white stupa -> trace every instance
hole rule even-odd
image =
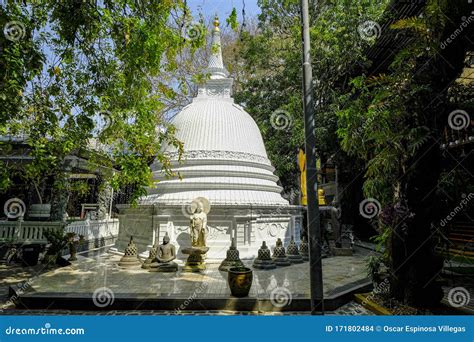
[[[206,197],[212,206],[208,218],[208,234],[209,258],[224,258],[233,237],[243,258],[255,257],[263,240],[272,247],[278,237],[287,243],[292,235],[299,241],[302,217],[301,207],[289,205],[288,201],[281,196],[282,188],[277,184],[278,179],[268,158],[259,128],[250,115],[240,106],[235,103],[232,97],[232,86],[233,82],[223,64],[220,41],[219,23],[216,17],[212,34],[212,52],[207,71],[211,78],[198,88],[198,95],[172,121],[176,129],[176,137],[184,144],[184,154],[180,162],[175,146],[164,146],[164,152],[170,156],[172,169],[182,177],[167,179],[158,162],[152,166],[156,187],[149,189],[149,194],[142,199],[139,208],[119,207],[121,227],[117,246],[119,250],[124,250],[131,234],[141,251],[151,247],[156,236],[161,239],[167,233],[178,248],[189,246],[189,219],[191,202],[198,197]]]

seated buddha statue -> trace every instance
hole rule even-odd
[[[167,233],[163,238],[163,243],[158,246],[157,254],[155,259],[153,263],[152,263],[150,267],[150,271],[161,272],[176,272],[178,269],[178,265],[173,261],[176,257],[176,253],[175,246],[170,243],[170,239]]]

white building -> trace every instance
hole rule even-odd
[[[161,241],[166,232],[179,250],[183,247],[190,246],[189,224],[190,204],[195,197],[205,197],[211,202],[211,210],[208,216],[208,244],[210,248],[208,258],[223,258],[234,237],[242,258],[254,258],[263,240],[270,246],[274,246],[276,239],[281,238],[286,244],[293,234],[299,241],[302,218],[301,207],[290,205],[281,195],[282,188],[277,184],[278,179],[268,158],[259,128],[250,115],[240,106],[235,103],[232,97],[232,86],[233,82],[223,64],[218,23],[216,18],[212,35],[213,52],[210,58],[208,70],[210,78],[204,85],[200,86],[197,97],[174,118],[173,123],[177,130],[176,136],[184,145],[184,155],[180,163],[174,146],[164,146],[164,150],[171,158],[173,170],[181,175],[182,179],[167,179],[159,164],[152,165],[154,177],[158,182],[155,188],[149,189],[149,194],[142,199],[138,208],[120,206],[120,231],[117,247],[119,251],[123,251],[132,235],[141,253],[150,247],[157,235]]]

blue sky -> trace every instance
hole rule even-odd
[[[254,17],[260,13],[260,10],[257,4],[257,0],[188,0],[187,3],[193,13],[193,16],[196,16],[200,12],[207,18],[212,16],[217,13],[220,19],[221,23],[225,23],[225,19],[228,17],[231,12],[234,6],[237,10],[239,24],[242,20],[242,13],[243,3],[245,3],[245,11],[247,17]]]

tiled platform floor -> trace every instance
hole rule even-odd
[[[149,272],[140,268],[130,269],[123,269],[116,265],[121,256],[105,253],[101,255],[90,258],[78,256],[79,260],[70,266],[53,270],[33,279],[27,295],[41,295],[47,293],[69,293],[89,295],[99,288],[106,287],[113,291],[115,297],[139,296],[144,295],[159,298],[186,298],[190,297],[207,298],[230,298],[230,290],[227,284],[227,273],[218,270],[219,262],[207,261],[208,269],[203,273],[187,273],[180,270],[176,273],[159,273]],[[309,298],[309,263],[299,264],[267,271],[254,270],[254,278],[249,297],[260,299],[270,299],[272,291],[277,287],[286,288],[291,294],[293,298]],[[324,293],[328,294],[336,288],[366,278],[366,254],[362,251],[358,251],[354,256],[334,257],[323,259],[323,271]]]

